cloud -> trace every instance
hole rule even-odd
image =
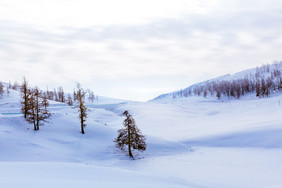
[[[273,5],[267,1],[248,1],[241,5],[236,1],[231,1],[227,4],[223,1],[212,1],[207,7],[194,11],[182,11],[180,16],[160,17],[145,22],[99,25],[80,27],[64,25],[52,29],[40,27],[34,23],[27,24],[19,20],[0,20],[0,80],[6,81],[15,79],[20,80],[24,75],[35,84],[43,86],[70,85],[76,81],[86,83],[91,87],[100,88],[99,92],[107,95],[106,90],[110,96],[120,92],[120,97],[133,98],[140,94],[140,88],[149,93],[144,99],[154,98],[156,94],[155,88],[161,88],[152,83],[151,79],[163,87],[172,88],[184,88],[190,84],[224,74],[231,73],[255,66],[276,59],[282,59],[280,50],[282,46],[282,4],[278,1]],[[131,90],[117,92],[119,87],[114,87],[112,83],[123,84],[120,88]],[[147,89],[137,80],[145,80]],[[102,89],[109,86],[114,89]],[[167,81],[167,85],[162,84]]]

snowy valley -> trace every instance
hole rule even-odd
[[[130,187],[195,188],[278,188],[282,187],[282,95],[281,91],[272,92],[268,97],[257,97],[255,93],[248,93],[238,99],[224,96],[219,99],[215,96],[209,95],[205,97],[194,95],[183,97],[179,95],[167,94],[147,102],[136,102],[99,97],[99,101],[85,103],[89,109],[85,130],[85,135],[80,134],[80,126],[77,109],[64,103],[50,101],[49,109],[52,115],[48,123],[41,127],[39,131],[34,131],[33,126],[25,121],[20,111],[20,91],[10,90],[9,96],[5,92],[0,100],[0,187],[39,187],[43,188],[56,187],[92,187]],[[124,118],[121,114],[126,110],[130,111],[135,119],[138,126],[147,139],[147,150],[143,152],[134,152],[135,160],[131,160],[126,153],[116,148],[113,141],[117,136],[117,130],[121,128]],[[223,80],[235,80],[255,72],[255,68],[238,74],[219,78]]]

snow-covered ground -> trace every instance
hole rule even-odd
[[[98,103],[88,103],[89,110],[86,124],[85,135],[80,134],[80,127],[77,110],[62,103],[51,102],[50,110],[52,114],[50,122],[41,127],[39,131],[33,131],[33,126],[28,124],[19,112],[19,93],[11,90],[10,96],[5,96],[0,101],[0,187],[126,187],[161,187],[234,188],[242,187],[249,188],[282,188],[282,95],[277,94],[267,98],[256,98],[250,95],[246,96],[239,100],[235,99],[231,100],[221,101],[212,98],[194,97],[171,99],[165,98],[152,102],[143,103],[109,99],[101,97]],[[126,154],[116,148],[113,141],[117,134],[117,130],[122,127],[124,117],[120,116],[124,110],[128,110],[134,117],[138,126],[146,137],[148,146],[146,151],[142,153],[134,152],[135,160],[130,160]]]

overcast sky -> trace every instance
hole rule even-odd
[[[92,89],[96,94],[110,97],[134,100],[149,100],[161,94],[184,88],[192,84],[225,74],[233,73],[277,60],[282,60],[282,0],[276,0],[135,0],[25,0],[0,0],[0,81],[21,81],[24,75],[31,85],[37,85],[42,89],[63,86],[65,90],[71,92],[75,86],[75,82],[79,82],[86,88]]]

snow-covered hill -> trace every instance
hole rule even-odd
[[[0,187],[110,187],[186,187],[208,188],[212,187],[223,188],[254,187],[259,188],[268,187],[275,188],[282,187],[282,115],[282,96],[278,94],[263,98],[258,98],[251,95],[240,100],[232,100],[222,101],[210,96],[206,98],[194,96],[174,99],[170,98],[164,98],[160,101],[146,102],[146,103],[115,100],[99,97],[99,103],[88,103],[88,117],[86,122],[85,135],[81,134],[77,110],[65,104],[52,101],[49,107],[53,117],[38,131],[33,131],[33,126],[27,123],[20,113],[20,93],[11,89],[8,97],[6,92],[0,100]],[[117,130],[122,127],[124,117],[120,116],[124,110],[128,110],[134,117],[138,126],[147,139],[148,149],[142,153],[134,152],[136,160],[130,160],[126,154],[116,148],[113,141],[117,134]]]
[[[231,75],[229,74],[195,84],[184,89],[161,95],[152,100],[155,101],[159,101],[166,100],[166,98],[178,98],[194,96],[204,96],[205,98],[208,96],[216,97],[220,99],[240,98],[246,95],[251,94],[252,96],[263,97],[275,94],[280,90],[282,90],[282,62],[275,62],[271,65],[267,64],[251,69],[245,70],[235,74]]]

